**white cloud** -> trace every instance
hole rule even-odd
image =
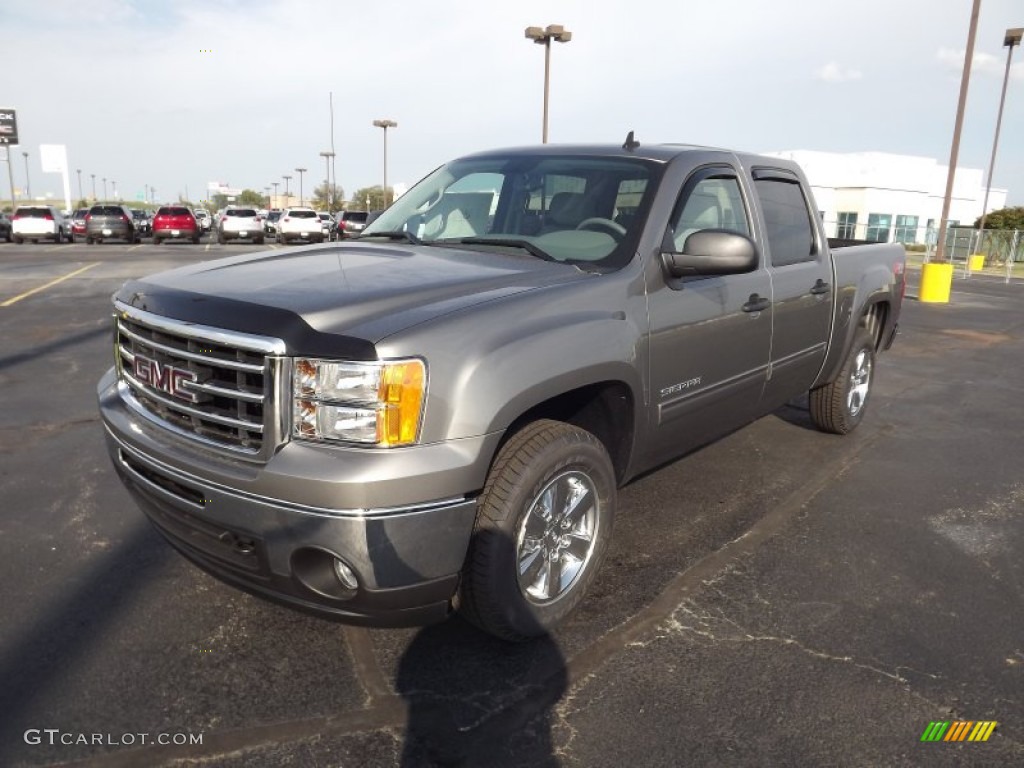
[[[1005,58],[982,52],[975,52],[972,62],[971,73],[976,74],[1003,76],[1005,69]],[[935,57],[951,72],[962,73],[965,54],[965,49],[956,50],[941,47]],[[1011,65],[1011,76],[1015,79],[1024,78],[1024,64]]]
[[[818,69],[815,73],[817,78],[826,82],[838,83],[859,80],[864,76],[860,70],[849,68],[845,68],[835,61],[831,61]]]

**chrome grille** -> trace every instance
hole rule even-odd
[[[283,343],[275,339],[236,333],[167,319],[117,303],[116,346],[117,367],[126,401],[144,415],[171,430],[212,446],[236,453],[260,455],[278,435],[274,419],[277,380],[274,354],[283,353]]]

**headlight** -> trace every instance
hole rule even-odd
[[[297,358],[293,370],[293,393],[294,405],[293,436],[301,438],[332,440],[388,447],[412,444],[418,439],[426,383],[426,368],[423,360],[413,359],[367,363]]]

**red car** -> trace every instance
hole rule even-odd
[[[89,212],[90,208],[81,208],[76,210],[71,218],[71,242],[75,242],[75,238],[79,237],[83,238],[86,237],[86,222],[85,217]]]
[[[195,245],[200,242],[201,230],[196,218],[193,213],[187,206],[160,206],[152,222],[152,233],[154,244],[158,244],[164,239],[190,239]]]

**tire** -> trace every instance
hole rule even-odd
[[[864,415],[873,382],[875,359],[875,345],[873,339],[866,329],[858,328],[852,347],[835,381],[811,390],[809,394],[810,416],[816,427],[822,431],[837,434],[847,434],[857,427]]]
[[[218,244],[222,245],[226,244],[226,240],[223,235],[222,233],[218,233],[217,240]]]
[[[20,236],[14,236],[14,243],[20,245],[24,243],[24,238]]]
[[[198,245],[200,242],[200,237],[201,236],[197,235],[193,236],[191,240],[192,244]]]
[[[153,239],[153,244],[155,245],[159,245],[161,241],[161,238],[160,238],[154,234]]]
[[[478,503],[477,515],[458,596],[459,612],[481,629],[504,640],[519,642],[548,633],[580,603],[596,574],[611,535],[616,499],[615,472],[605,447],[594,435],[568,423],[540,419],[515,434],[498,453]],[[552,568],[558,567],[558,584],[551,583]],[[560,509],[550,510],[561,499]]]
[[[94,238],[90,236],[86,236],[86,237],[85,241],[87,245],[93,245],[95,241],[94,242]]]
[[[258,245],[263,245],[264,243],[264,237],[260,237],[256,239],[255,238],[254,243]]]

